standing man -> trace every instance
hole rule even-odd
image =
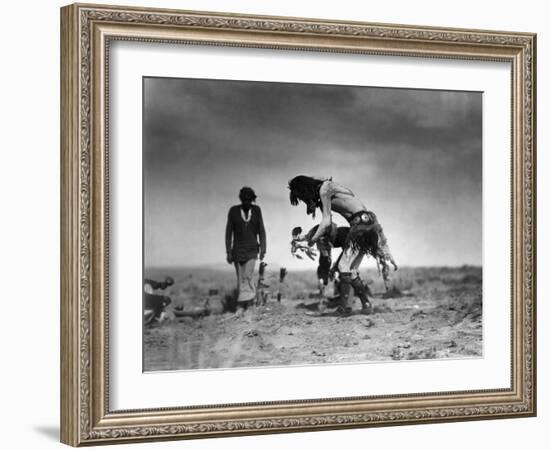
[[[264,259],[266,251],[266,236],[261,209],[255,204],[256,195],[253,189],[249,187],[243,187],[239,193],[240,204],[231,207],[228,213],[225,238],[226,243],[227,263],[235,265],[238,291],[237,305],[246,309],[253,301],[256,294],[253,279],[255,264],[259,254],[260,260]]]
[[[381,266],[383,278],[387,291],[389,287],[389,262],[397,271],[397,266],[390,251],[385,234],[374,213],[368,210],[358,197],[348,188],[335,182],[330,178],[320,178],[300,175],[290,180],[289,184],[291,205],[297,206],[301,200],[306,206],[306,213],[315,217],[315,213],[318,207],[322,213],[322,219],[317,230],[310,241],[310,246],[322,238],[332,225],[332,212],[338,213],[348,221],[350,227],[342,253],[338,263],[338,270],[340,274],[340,293],[345,315],[351,313],[350,298],[350,292],[353,285],[360,283],[358,270],[364,255],[372,255]],[[367,308],[366,313],[371,309]]]

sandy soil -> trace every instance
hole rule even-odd
[[[422,359],[482,357],[482,274],[480,268],[470,266],[458,268],[412,268],[400,270],[395,278],[395,290],[388,299],[375,273],[366,273],[366,278],[372,280],[371,289],[375,293],[373,314],[368,316],[360,314],[360,301],[355,302],[356,313],[349,317],[340,317],[336,315],[314,316],[318,301],[315,297],[315,275],[310,272],[290,273],[284,287],[285,297],[278,303],[275,296],[279,288],[275,274],[268,281],[273,289],[266,305],[252,308],[242,313],[221,313],[224,293],[222,285],[232,286],[232,274],[218,274],[206,271],[180,274],[170,293],[174,303],[169,308],[183,306],[185,311],[199,310],[208,298],[212,314],[206,317],[196,318],[176,318],[173,308],[168,310],[166,321],[144,330],[144,371],[160,370],[240,367]]]

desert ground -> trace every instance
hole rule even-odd
[[[226,311],[235,283],[234,272],[202,268],[170,269],[147,269],[146,276],[161,280],[167,275],[174,277],[176,283],[166,291],[172,300],[164,321],[145,328],[143,333],[144,371],[272,366],[448,358],[482,357],[482,271],[479,266],[402,268],[392,274],[393,290],[386,292],[376,270],[365,270],[361,274],[373,293],[373,313],[367,316],[359,313],[361,306],[359,300],[355,300],[355,313],[348,317],[340,317],[329,310],[323,316],[318,313],[317,283],[314,271],[289,271],[281,287],[279,281],[279,268],[266,270],[267,300],[265,304],[237,312]],[[327,294],[332,295],[330,285]],[[276,299],[280,291],[281,301]]]

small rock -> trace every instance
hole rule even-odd
[[[412,321],[418,318],[423,319],[427,317],[426,312],[425,314],[423,310],[417,310],[419,311],[415,311],[410,317],[410,321]]]
[[[392,349],[391,355],[390,355],[393,360],[402,360],[405,356],[405,354],[403,350],[400,346],[397,346]]]
[[[390,313],[393,312],[393,309],[387,305],[381,304],[383,305],[377,305],[373,307],[372,311],[376,314]]]
[[[371,328],[370,327],[374,326],[374,321],[372,319],[368,318],[367,318],[363,321],[363,325],[367,328]]]

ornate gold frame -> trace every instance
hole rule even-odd
[[[536,267],[535,64],[536,38],[534,34],[318,20],[74,4],[61,8],[61,441],[74,446],[152,440],[207,437],[465,420],[533,416],[536,412],[536,350],[535,327]],[[107,73],[109,42],[115,39],[288,49],[462,59],[508,61],[512,67],[512,232],[512,384],[509,389],[284,402],[151,410],[110,411],[108,395],[107,270],[108,243],[107,239],[108,199],[106,194],[108,153]]]

